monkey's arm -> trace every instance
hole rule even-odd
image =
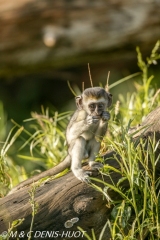
[[[18,185],[12,189],[11,190],[8,194],[11,194],[20,189],[32,184],[33,183],[34,183],[45,177],[53,176],[61,172],[67,168],[70,167],[71,163],[71,159],[69,155],[67,155],[65,159],[56,166],[48,170],[34,176],[33,177],[26,180],[22,182]]]

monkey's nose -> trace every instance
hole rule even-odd
[[[97,109],[99,108],[95,109],[95,112],[97,116],[100,116],[101,115],[101,111],[100,111]]]
[[[97,106],[95,109],[95,114],[98,115],[99,115],[99,112]]]

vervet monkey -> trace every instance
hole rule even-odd
[[[103,88],[101,87],[91,87],[93,88],[88,88],[83,91],[82,95],[76,97],[76,101],[77,109],[71,118],[66,131],[66,137],[68,148],[68,154],[64,160],[59,164],[53,168],[39,174],[21,183],[16,187],[12,189],[10,193],[39,180],[44,177],[51,176],[57,174],[67,168],[71,166],[71,169],[76,178],[84,182],[89,182],[89,172],[86,172],[82,169],[81,162],[84,159],[88,159],[89,165],[92,169],[98,169],[104,166],[100,163],[94,161],[96,155],[100,149],[100,138],[103,138],[106,133],[108,125],[108,121],[110,118],[110,114],[105,110],[111,105],[112,101],[112,95]]]
[[[110,93],[106,92],[104,88],[98,87],[89,88],[85,89],[81,96],[76,97],[77,110],[72,117],[68,125],[66,135],[68,146],[69,146],[68,151],[71,163],[71,169],[73,173],[79,180],[84,181],[88,181],[88,172],[82,171],[81,163],[82,159],[88,159],[89,165],[92,169],[102,167],[102,164],[94,161],[96,155],[99,151],[100,147],[100,138],[104,136],[107,130],[108,122],[110,118],[110,114],[105,111],[111,104],[112,99],[112,95]]]

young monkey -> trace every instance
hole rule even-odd
[[[73,173],[79,180],[88,182],[88,176],[89,172],[82,171],[81,163],[82,159],[88,159],[89,165],[92,169],[98,169],[102,167],[102,164],[94,161],[95,159],[95,155],[99,152],[100,148],[100,143],[97,138],[104,137],[107,130],[108,122],[110,118],[109,112],[105,111],[112,103],[112,96],[110,93],[106,92],[104,88],[98,87],[89,88],[85,89],[81,96],[76,97],[77,110],[72,117],[67,128],[66,136],[68,145],[68,153],[70,158],[71,164],[71,169]]]
[[[89,176],[90,172],[86,172],[82,169],[81,165],[81,161],[88,158],[89,166],[93,169],[98,169],[103,166],[101,163],[95,162],[95,155],[99,152],[100,148],[100,143],[98,138],[103,137],[106,133],[108,125],[108,121],[110,118],[110,114],[105,110],[111,105],[112,101],[112,95],[103,88],[101,87],[91,87],[93,88],[88,88],[83,91],[82,95],[76,97],[77,109],[71,118],[66,131],[66,138],[68,146],[68,154],[64,160],[59,164],[53,168],[39,174],[21,183],[17,186],[11,190],[9,194],[17,190],[41,179],[48,176],[52,176],[58,173],[71,166],[71,169],[76,178],[80,180],[85,182],[89,182]]]

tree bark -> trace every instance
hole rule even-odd
[[[32,232],[32,239],[77,239],[85,239],[84,235],[77,228],[78,225],[91,236],[91,229],[94,229],[96,235],[98,237],[104,225],[110,217],[112,206],[109,205],[107,199],[98,191],[97,191],[91,186],[81,182],[73,176],[72,172],[69,172],[61,178],[49,181],[37,188],[35,196],[35,200],[39,206],[38,212],[35,216]],[[32,216],[32,210],[29,201],[29,196],[28,191],[31,187],[27,187],[12,194],[0,199],[0,234],[9,228],[9,223],[20,218],[25,218],[24,222],[19,226],[17,228],[17,234],[24,234],[22,239],[27,239],[27,234],[29,232]],[[147,116],[141,126],[148,125],[145,132],[142,132],[140,137],[146,138],[153,135],[155,131],[157,143],[160,139],[160,107],[158,107]],[[114,158],[106,161],[106,162],[117,169],[120,167],[114,157],[115,152],[110,152],[103,157],[108,158]],[[113,190],[109,189],[108,194],[110,198],[115,200],[121,198]],[[115,183],[120,179],[121,175],[115,172],[112,175],[112,179]],[[66,223],[70,224],[72,222],[67,222],[76,217],[78,221],[71,227],[67,228]],[[108,240],[110,239],[109,228],[107,226],[103,239]],[[112,184],[111,179],[105,175],[104,180],[111,184]],[[127,188],[129,183],[123,182],[123,188]],[[101,180],[101,176],[95,171],[95,175]],[[103,188],[103,184],[99,184],[97,185]],[[160,148],[158,148],[157,154],[160,153]],[[51,238],[46,234],[52,234]],[[89,168],[86,165],[85,169]]]

